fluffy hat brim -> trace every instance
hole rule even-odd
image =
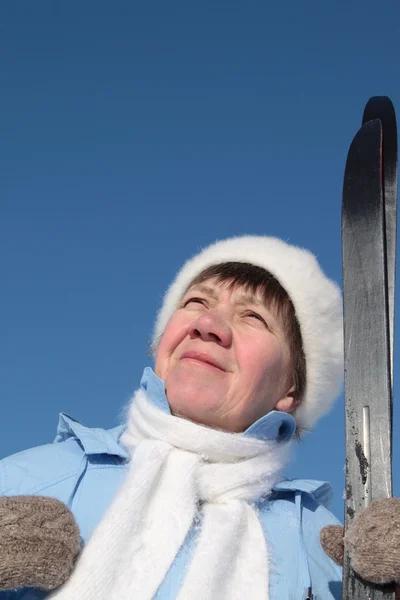
[[[232,238],[214,243],[186,262],[167,291],[155,324],[153,340],[158,340],[165,328],[169,319],[178,307],[182,298],[193,279],[205,269],[213,265],[225,262],[246,262],[266,269],[278,280],[291,298],[300,327],[306,361],[306,389],[302,401],[292,414],[301,430],[310,430],[320,417],[327,413],[340,391],[343,377],[343,325],[341,292],[338,286],[323,273],[314,255],[306,250],[289,244],[274,237],[254,236],[241,236]]]

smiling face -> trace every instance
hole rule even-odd
[[[233,432],[242,432],[258,419],[274,409],[290,412],[296,407],[290,375],[290,353],[283,326],[276,310],[266,305],[261,292],[251,292],[242,286],[232,286],[226,281],[220,282],[215,278],[189,287],[180,306],[170,318],[157,350],[155,365],[155,372],[165,383],[167,398],[173,414],[182,416],[195,422]]]

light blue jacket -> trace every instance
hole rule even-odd
[[[62,412],[60,416],[55,442],[19,453],[0,461],[0,495],[42,495],[58,498],[70,507],[79,525],[83,544],[88,539],[114,497],[127,471],[128,454],[119,442],[124,426],[108,430],[88,428]],[[304,600],[307,596],[307,589],[312,586],[314,600],[339,600],[341,596],[341,570],[324,553],[319,541],[319,531],[325,525],[339,523],[326,507],[331,498],[331,487],[326,483],[302,479],[281,482],[275,486],[272,496],[258,505],[259,515],[268,544],[270,559],[270,587],[269,600]],[[192,529],[155,596],[155,600],[172,600],[176,598],[195,547],[198,530]],[[293,435],[294,419],[284,413],[273,411],[252,425],[244,434],[263,439],[285,439]],[[151,369],[146,368],[141,383],[154,404],[166,412],[170,410],[165,395],[163,382],[155,376]],[[27,588],[13,592],[0,592],[0,600],[38,600],[47,597],[45,592]]]

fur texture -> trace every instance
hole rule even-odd
[[[37,496],[19,496],[15,497],[0,497],[0,590],[8,590],[26,587],[35,587],[47,590],[52,590],[57,588],[66,581],[73,569],[80,547],[80,541],[79,530],[72,514],[65,505],[56,499]]]
[[[343,333],[341,293],[337,285],[326,277],[314,256],[306,250],[286,243],[276,238],[259,236],[243,236],[217,242],[205,249],[185,264],[167,291],[155,324],[153,342],[155,346],[166,326],[169,319],[178,306],[183,296],[194,277],[209,266],[228,261],[247,262],[266,269],[277,278],[292,300],[301,331],[306,361],[307,375],[306,391],[303,400],[293,414],[301,431],[311,429],[319,418],[328,411],[340,390],[343,376]]]

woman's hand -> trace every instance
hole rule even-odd
[[[400,582],[400,498],[389,498],[388,499],[376,500],[355,518],[345,535],[343,527],[334,525],[324,527],[321,531],[320,538],[321,544],[327,554],[338,564],[343,565],[344,547],[349,555],[352,568],[364,579],[373,583],[383,584],[393,582]]]
[[[1,496],[0,501],[0,590],[20,589],[26,587],[31,587],[52,590],[63,584],[69,576],[73,568],[80,549],[80,540],[79,529],[71,512],[65,504],[53,498],[37,496]]]

